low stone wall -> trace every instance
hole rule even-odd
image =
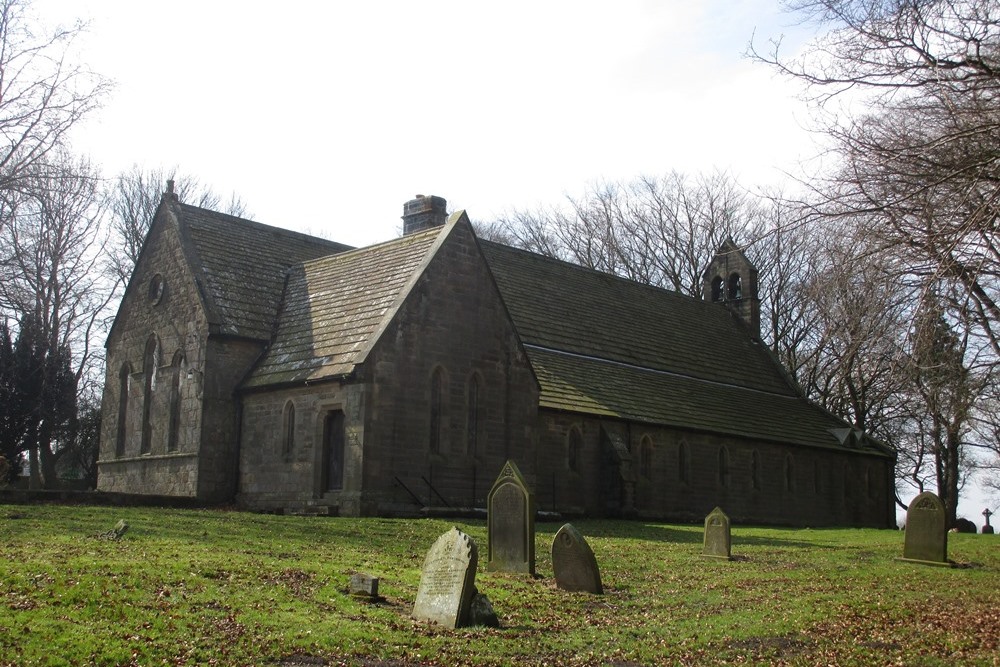
[[[197,508],[210,506],[193,498],[143,495],[94,491],[60,490],[31,490],[20,488],[1,488],[0,493],[0,504],[42,504],[46,503],[112,506],[146,506],[180,508]]]

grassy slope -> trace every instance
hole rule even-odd
[[[1000,536],[951,535],[949,557],[974,566],[960,569],[917,566],[893,560],[902,552],[902,533],[870,530],[801,530],[734,527],[734,563],[700,559],[701,527],[629,522],[575,521],[595,551],[607,592],[603,597],[557,591],[551,580],[550,544],[559,524],[537,525],[537,579],[485,572],[486,536],[483,522],[457,522],[480,545],[478,588],[490,598],[504,627],[445,631],[409,619],[425,551],[453,523],[439,520],[339,519],[283,517],[232,512],[44,506],[0,506],[0,665],[280,664],[290,656],[316,656],[332,664],[377,664],[376,658],[403,664],[646,664],[746,662],[805,664],[996,664],[1000,631]],[[385,604],[371,605],[345,595],[350,574],[358,570],[380,577]],[[132,526],[121,542],[97,539],[122,517]]]

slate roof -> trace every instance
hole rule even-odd
[[[845,423],[801,396],[780,365],[737,317],[722,306],[495,243],[479,241],[542,389],[539,404],[543,407],[733,435],[827,447],[840,447],[840,442],[830,430],[845,428]]]
[[[391,318],[412,284],[419,277],[421,264],[428,259],[435,241],[442,235],[442,228],[438,227],[424,232],[407,235],[392,241],[303,263],[290,271],[282,312],[275,339],[266,356],[244,383],[245,387],[312,381],[349,374]]]
[[[209,322],[214,332],[266,341],[271,339],[287,271],[291,266],[310,259],[350,250],[350,246],[184,204],[174,204],[178,213],[182,237],[189,250],[193,251],[191,259],[209,314]]]

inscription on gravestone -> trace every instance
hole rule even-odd
[[[472,598],[476,591],[474,583],[478,557],[476,544],[469,536],[456,528],[440,536],[428,552],[424,562],[418,591],[412,614],[415,619],[433,622],[448,628],[461,627],[467,623]]]
[[[934,565],[949,565],[947,558],[947,533],[945,529],[945,513],[943,503],[934,493],[924,492],[915,497],[908,507],[906,519],[903,556],[901,560]]]
[[[729,517],[717,506],[705,519],[703,557],[727,560],[732,560],[731,553],[731,531]]]
[[[569,591],[579,591],[602,595],[603,589],[599,569],[594,553],[582,534],[572,524],[564,524],[555,536],[552,545],[552,558],[554,574],[558,588]]]
[[[534,553],[534,499],[514,461],[506,461],[487,498],[488,522],[488,558],[487,569],[494,571],[535,574]]]

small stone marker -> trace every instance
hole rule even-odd
[[[717,506],[705,519],[704,530],[704,538],[703,557],[727,560],[732,560],[731,551],[731,531],[729,517]]]
[[[369,598],[375,600],[379,597],[378,593],[379,579],[370,575],[362,573],[353,573],[350,578],[349,591],[352,596],[364,598]]]
[[[558,588],[569,591],[604,594],[598,565],[593,551],[581,533],[573,526],[567,523],[561,527],[554,537],[552,545],[552,560],[555,579]]]
[[[415,619],[432,622],[451,629],[467,624],[471,602],[476,591],[474,583],[478,558],[477,547],[471,537],[456,528],[452,529],[438,538],[427,554],[424,562],[418,591],[412,614]]]
[[[509,459],[503,467],[488,496],[487,502],[488,520],[488,558],[487,569],[493,571],[535,574],[535,557],[534,548],[535,536],[534,521],[535,515],[534,498],[515,463]]]
[[[994,513],[987,507],[982,513],[985,518],[985,523],[981,530],[982,534],[994,534],[994,529],[990,523],[990,518]]]
[[[945,529],[945,513],[943,503],[934,493],[924,492],[915,497],[911,502],[907,510],[904,542],[904,553],[900,560],[924,564],[948,566],[947,555],[947,533]]]
[[[127,532],[129,527],[125,520],[120,520],[113,529],[104,532],[99,535],[99,538],[113,541],[117,541],[121,539],[123,535]]]

